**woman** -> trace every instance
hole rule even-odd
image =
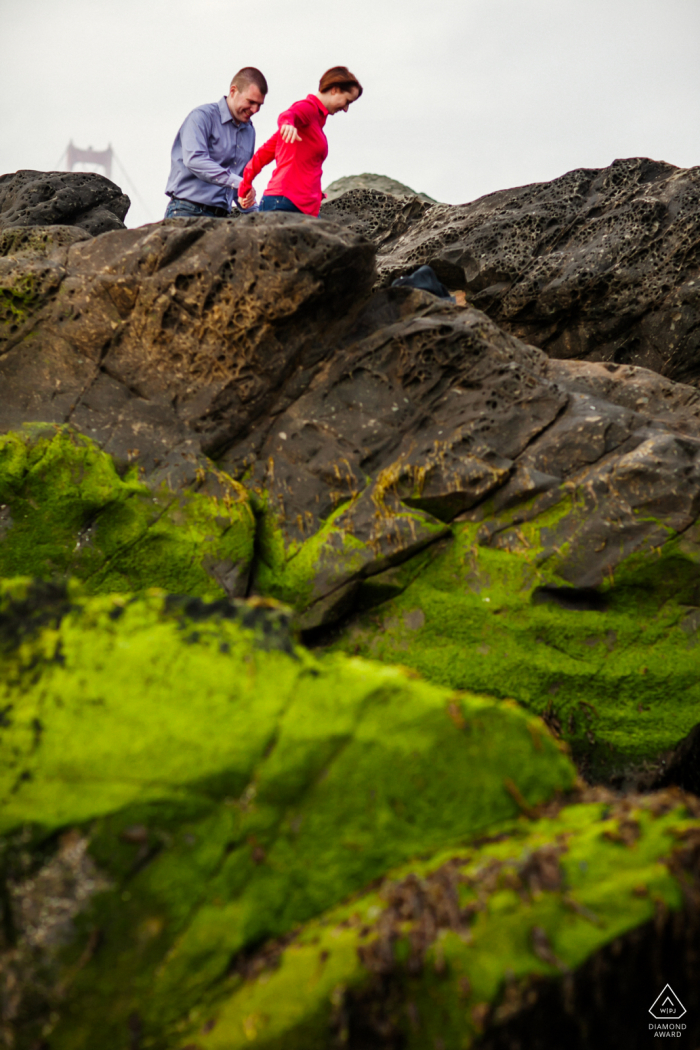
[[[279,129],[254,155],[244,170],[242,182],[238,189],[239,197],[244,197],[251,188],[253,180],[264,166],[276,159],[276,168],[263,196],[260,206],[260,211],[288,211],[317,216],[323,199],[321,185],[322,167],[328,153],[328,143],[323,129],[327,117],[341,111],[346,112],[351,104],[359,98],[363,90],[361,84],[345,66],[330,68],[321,78],[318,91],[295,103],[278,117]]]

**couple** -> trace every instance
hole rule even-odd
[[[260,203],[260,211],[286,211],[318,216],[323,197],[321,186],[322,166],[328,152],[327,140],[323,129],[327,116],[343,111],[362,94],[362,85],[345,66],[330,68],[321,78],[318,89],[279,115],[277,132],[255,154],[255,132],[250,119],[264,103],[268,85],[262,73],[253,67],[245,67],[234,76],[228,94],[215,103],[199,106],[188,115],[176,136],[171,155],[171,170],[165,193],[171,198],[165,218],[203,216],[228,217],[233,203],[242,211],[254,208],[256,195],[251,183],[263,167],[275,159],[276,168]]]

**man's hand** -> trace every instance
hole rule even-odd
[[[290,144],[302,140],[295,126],[290,124],[283,124],[280,129],[280,135],[285,142]]]
[[[239,205],[242,209],[248,209],[255,203],[256,197],[256,192],[253,187],[242,197],[239,195],[238,201]]]

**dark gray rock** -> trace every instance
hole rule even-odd
[[[435,204],[402,219],[409,228],[387,237],[386,205],[367,191],[354,191],[332,202],[335,215],[347,214],[379,246],[378,267],[384,283],[428,263],[450,289],[465,289],[468,300],[513,334],[545,350],[550,356],[644,366],[682,383],[700,383],[700,168],[680,169],[668,164],[640,158],[616,161],[609,168],[576,170],[550,182],[501,191],[461,206]]]
[[[29,170],[21,170],[15,173],[0,176],[0,229],[16,227],[47,226],[55,224],[77,226],[93,236],[112,230],[124,229],[124,219],[132,202],[115,183],[96,173],[74,172],[41,172]]]
[[[58,248],[45,256],[20,250],[0,258],[0,430],[10,430],[28,421],[69,423],[98,442],[121,462],[139,461],[146,471],[194,470],[201,451],[212,454],[241,435],[281,394],[294,398],[295,385],[337,342],[375,281],[372,244],[360,237],[309,217],[251,215],[232,220],[170,220],[137,230],[121,231]]]
[[[324,203],[321,208],[320,217],[337,223],[372,240],[376,247],[386,248],[390,243],[394,243],[428,212],[431,205],[417,196],[396,195],[369,188],[354,188]]]

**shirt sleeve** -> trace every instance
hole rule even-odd
[[[318,110],[314,103],[306,99],[294,103],[287,111],[285,111],[278,116],[278,128],[285,124],[291,124],[298,128],[309,124]]]
[[[207,117],[200,112],[194,110],[186,119],[180,131],[184,166],[198,178],[207,183],[237,188],[241,181],[241,177],[223,167],[211,158],[209,150]]]
[[[239,187],[239,195],[244,197],[248,193],[252,186],[253,181],[263,168],[273,161],[275,157],[278,138],[277,131],[271,138],[260,147],[255,153],[244,169],[241,183]]]

